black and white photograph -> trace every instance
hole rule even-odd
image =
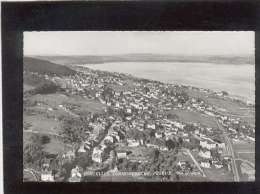
[[[255,182],[255,31],[23,31],[23,182],[46,182]]]

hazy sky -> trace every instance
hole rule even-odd
[[[111,31],[58,31],[54,32],[24,32],[24,54],[27,55],[107,55],[116,54],[139,53],[169,54],[180,55],[243,55],[254,54],[254,32],[230,31],[231,32],[212,31],[210,32],[188,31]]]

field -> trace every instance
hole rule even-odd
[[[177,110],[172,110],[168,112],[174,114],[175,114],[179,116],[180,120],[186,123],[194,123],[192,122],[200,123],[208,127],[214,128],[218,128],[217,124],[213,118],[205,116],[199,113],[179,109]]]
[[[35,87],[28,84],[24,84],[23,86],[23,90],[24,92],[34,89]]]
[[[74,113],[83,114],[87,112],[99,113],[103,111],[105,107],[104,105],[97,101],[80,97],[78,96],[67,96],[63,94],[59,94],[57,93],[53,94],[43,95],[38,94],[29,98],[29,99],[32,103],[37,102],[38,102],[42,105],[33,107],[33,108],[39,109],[41,106],[44,110],[48,107],[53,108],[56,116],[60,116],[58,111],[60,111],[60,113],[65,113],[70,114],[70,113],[74,114],[69,110],[64,108],[64,107],[69,106],[73,106],[77,107]],[[60,104],[61,105],[63,106],[61,108]]]
[[[223,109],[223,111],[218,111],[223,114],[231,116],[232,115],[236,117],[240,117],[243,120],[247,122],[253,126],[255,125],[255,112],[254,108],[250,108],[245,105],[245,104],[237,102],[227,98],[223,98],[211,96],[206,96],[205,93],[199,91],[193,90],[189,90],[187,89],[186,91],[191,97],[200,98],[204,100],[205,102],[218,108]]]
[[[233,176],[232,172],[228,172],[225,168],[219,169],[217,169],[213,167],[209,169],[204,168],[204,171],[206,175],[209,179],[211,181],[224,182],[228,182],[233,181]]]
[[[237,157],[238,158],[242,160],[248,161],[253,164],[255,165],[255,143],[250,143],[246,142],[242,143],[243,142],[239,143],[233,144],[233,147],[236,153]]]
[[[26,130],[42,133],[57,133],[57,132],[59,129],[60,125],[58,121],[56,121],[53,119],[46,118],[41,116],[42,115],[37,115],[29,116],[25,115],[24,118],[24,123],[28,124],[29,126]]]
[[[238,157],[242,159],[246,160],[254,164],[255,164],[255,153],[249,153],[251,152],[247,153],[240,153],[242,152],[238,153]]]

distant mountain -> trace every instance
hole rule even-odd
[[[35,56],[36,58],[45,59],[51,61],[55,63],[67,65],[76,64],[96,64],[110,62],[203,62],[219,64],[255,64],[254,60],[254,56],[198,56],[182,56],[164,55],[144,53],[145,54],[132,54],[118,55],[102,56],[88,55],[82,56],[84,55],[74,56]]]
[[[61,65],[53,63],[48,61],[35,58],[28,57],[24,57],[23,60],[24,70],[29,72],[33,72],[41,74],[55,75],[62,76],[74,75],[76,72],[68,67],[66,66]]]

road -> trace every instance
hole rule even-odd
[[[215,118],[215,120],[217,124],[219,129],[223,131],[223,135],[226,142],[226,146],[228,155],[232,156],[231,157],[231,164],[232,170],[234,177],[234,181],[237,182],[240,180],[239,177],[239,175],[237,167],[235,160],[235,155],[231,141],[227,135],[225,130],[222,125],[220,125],[218,121]]]
[[[184,149],[184,150],[191,158],[197,167],[200,171],[202,173],[203,177],[207,177],[206,176],[204,172],[197,161],[191,153],[189,149]]]

